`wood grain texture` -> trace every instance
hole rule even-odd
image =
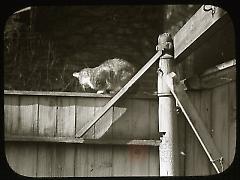
[[[203,41],[207,41],[207,38],[211,37],[212,34],[219,30],[220,27],[226,23],[226,21],[229,21],[229,17],[228,19],[226,18],[227,12],[222,9],[218,7],[216,7],[214,15],[211,14],[211,11],[204,11],[202,6],[190,19],[176,34],[174,37],[174,50],[175,48],[174,57],[175,59],[182,60],[189,55],[191,51],[195,48],[200,46],[200,45]]]
[[[57,104],[56,97],[41,97],[40,95],[39,100],[39,118],[39,132],[38,132],[40,136],[55,136],[56,134],[56,119],[57,115],[56,112],[57,108]]]
[[[71,97],[62,97],[57,99],[57,136],[74,136],[75,134],[75,98]]]
[[[80,130],[88,121],[89,120],[93,119],[95,110],[95,98],[77,98],[76,103],[76,132]],[[83,135],[83,138],[88,139],[90,139],[94,137],[94,126],[91,128],[86,132],[87,133]]]
[[[112,139],[112,127],[111,127],[113,123],[113,107],[111,107],[99,120],[94,126],[95,127],[94,138],[97,139]],[[95,102],[95,114],[103,108],[103,107],[109,100],[108,98],[104,99],[97,98]]]
[[[222,86],[215,88],[213,91],[212,101],[213,105],[212,114],[212,121],[213,137],[217,147],[220,150],[223,157],[223,168],[225,169],[227,168],[229,164],[228,153],[228,142],[229,138],[228,137],[229,130],[228,113],[229,115],[228,108],[228,86]]]
[[[233,82],[228,85],[229,91],[229,126],[228,142],[229,152],[229,158],[228,156],[229,162],[229,166],[233,161],[235,156],[236,146],[236,119],[237,121],[236,116],[237,111],[236,104],[236,82]]]
[[[38,97],[22,96],[20,98],[20,110],[18,128],[18,134],[23,135],[37,135],[38,131]]]
[[[36,177],[37,173],[37,147],[35,143],[31,143],[25,142],[26,143],[19,142],[21,143],[15,142],[6,142],[5,145],[6,155],[9,166],[18,174],[29,177]]]
[[[16,134],[18,133],[19,121],[18,122],[19,118],[20,111],[19,102],[19,97],[17,96],[11,95],[7,95],[9,96],[4,96],[4,120],[5,134]]]

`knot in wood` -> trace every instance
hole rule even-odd
[[[159,34],[158,41],[158,45],[156,46],[156,50],[159,51],[163,51],[165,53],[171,54],[172,56],[173,52],[173,40],[170,33],[164,33],[160,35]]]

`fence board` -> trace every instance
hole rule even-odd
[[[95,98],[78,98],[76,102],[76,132],[82,128],[88,121],[90,119],[94,117],[94,114]],[[83,138],[90,139],[93,137],[94,137],[94,126],[90,128],[87,133],[83,135]]]
[[[131,175],[134,176],[147,176],[148,174],[148,167],[149,151],[149,147],[147,146],[129,146],[128,149],[128,158],[132,159],[131,160]]]
[[[131,176],[131,164],[130,157],[128,155],[128,148],[130,147],[122,146],[113,146],[113,176]]]
[[[101,176],[103,177],[108,176],[112,176],[112,146],[96,145],[95,144],[94,167],[94,176],[100,177]]]
[[[37,148],[36,144],[32,143],[31,144],[26,142],[24,143],[20,142],[20,143],[13,142],[9,143],[9,142],[5,144],[7,161],[12,169],[18,174],[30,177],[36,177],[37,169]]]
[[[82,177],[87,177],[88,175],[88,149],[89,145],[80,145],[78,144],[74,147],[76,147],[75,162],[75,176]]]
[[[9,146],[9,143],[6,143],[6,155],[9,165],[14,167],[16,172],[22,175],[33,177],[35,177],[37,172],[37,145],[35,144],[23,143],[15,143]],[[20,97],[19,103],[20,101],[19,114],[16,105],[15,104],[19,100],[14,100],[12,99],[11,101],[14,105],[12,110],[9,112],[16,112],[16,115],[9,117],[9,116],[5,118],[10,118],[14,117],[9,121],[13,123],[17,120],[16,126],[12,126],[16,134],[31,135],[36,135],[38,130],[38,124],[37,120],[38,114],[38,97]]]
[[[186,155],[187,157],[185,163],[186,163],[185,166],[186,167],[185,171],[185,175],[188,176],[194,175],[198,173],[197,170],[198,172],[199,167],[196,161],[196,159],[198,155],[198,143],[199,143],[195,135],[189,125],[187,125],[186,132]],[[197,111],[201,110],[200,109],[200,97],[199,92],[191,92],[189,95],[190,98],[193,104]]]
[[[223,165],[225,170],[229,163],[228,156],[228,125],[229,127],[228,120],[228,86],[221,86],[214,89],[213,88],[212,105],[213,103],[212,110],[212,120],[213,136],[215,143],[217,147],[221,153],[224,159]]]
[[[112,127],[111,127],[113,120],[113,107],[110,107],[107,112],[98,120],[94,126],[95,126],[95,131],[94,138],[97,139],[101,138],[108,139],[112,139]],[[101,110],[103,107],[109,100],[108,98],[105,99],[99,98],[97,100],[96,98],[95,109],[95,113],[96,115],[97,111]],[[104,137],[101,136],[105,135],[104,136]]]
[[[208,130],[209,130],[210,135],[211,133],[211,96],[211,92],[210,90],[206,90],[201,92],[201,104],[200,111],[199,111],[201,115],[203,122]],[[196,175],[209,175],[210,173],[210,168],[212,168],[212,166],[207,157],[207,156],[202,148],[199,143],[199,145],[198,149],[199,149],[197,158],[198,166],[202,168],[198,168],[198,174]]]
[[[21,97],[20,98],[20,109],[18,129],[18,134],[25,135],[35,135],[37,134],[38,122],[38,97],[31,97],[23,96]]]
[[[10,95],[4,97],[4,115],[5,133],[8,134],[16,134],[18,131],[19,123],[18,125],[19,113],[19,100],[18,96]]]
[[[229,155],[228,160],[229,158],[229,164],[231,164],[233,160],[235,155],[236,141],[236,82],[233,82],[229,84],[229,122],[229,132],[228,139],[229,145],[228,143],[229,151]]]
[[[132,100],[125,100],[119,102],[114,106],[113,113],[113,128],[112,126],[113,132],[113,138],[116,139],[130,139],[131,137],[131,120],[132,104]]]
[[[56,134],[56,127],[57,107],[57,101],[56,97],[39,97],[39,135],[42,136],[55,136]],[[38,157],[37,168],[38,166],[37,175],[39,177],[49,177],[47,176],[54,177],[56,174],[55,170],[56,158],[56,144],[49,144],[41,143],[39,144],[38,145]]]
[[[150,120],[149,113],[149,101],[136,100],[132,100],[131,121],[131,127],[132,133],[131,138],[136,139],[136,138],[143,139],[148,139],[149,137],[150,132],[148,131],[150,130],[149,125]],[[143,113],[140,113],[141,112]]]
[[[56,97],[41,97],[40,95],[39,100],[39,132],[38,132],[40,136],[55,136],[56,132],[56,110],[57,106]]]
[[[75,98],[71,97],[62,97],[57,99],[58,106],[57,109],[57,135],[60,136],[74,136],[75,134]]]
[[[149,167],[148,174],[150,176],[157,176],[161,175],[159,173],[160,166],[159,168],[159,148],[157,147],[149,147],[149,165],[148,169]]]

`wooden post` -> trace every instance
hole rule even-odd
[[[173,41],[170,34],[164,33],[158,37],[158,44],[155,50],[164,51],[159,61],[158,76],[158,85],[159,107],[159,132],[166,132],[162,139],[162,141],[159,147],[160,172],[160,176],[175,176],[179,175],[179,157],[177,137],[177,126],[176,111],[175,107],[176,105],[174,97],[171,94],[170,90],[164,80],[163,76],[173,71]]]

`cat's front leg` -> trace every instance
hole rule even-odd
[[[106,90],[99,90],[98,89],[97,94],[105,94],[106,92]]]

